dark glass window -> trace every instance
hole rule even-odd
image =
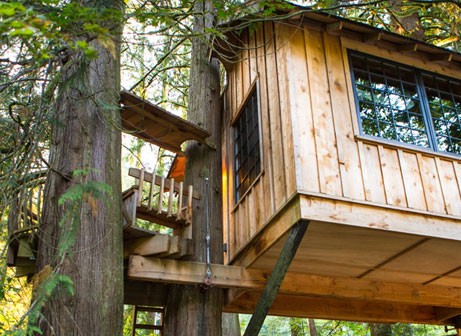
[[[235,200],[238,201],[256,179],[261,171],[260,143],[259,120],[259,112],[257,87],[255,86],[246,101],[237,119],[234,124],[234,140],[235,184]]]
[[[423,73],[422,77],[433,127],[435,132],[435,143],[439,151],[453,152],[461,154],[461,83],[450,79],[429,74]]]
[[[451,79],[379,58],[351,51],[349,54],[353,77],[357,108],[360,119],[361,131],[364,134],[447,152],[461,154],[461,81]]]

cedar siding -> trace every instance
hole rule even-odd
[[[461,158],[447,154],[431,152],[422,148],[360,135],[348,61],[347,49],[356,50],[418,67],[450,76],[460,75],[456,67],[428,61],[417,53],[399,52],[339,34],[332,34],[319,27],[283,22],[266,22],[253,32],[240,34],[242,47],[239,51],[237,61],[228,68],[229,85],[226,92],[227,108],[225,113],[224,140],[227,193],[224,197],[229,211],[224,218],[227,234],[225,243],[229,244],[228,261],[232,260],[262,228],[288,204],[292,198],[314,197],[318,200],[324,197],[328,200],[370,206],[398,211],[408,211],[407,215],[428,215],[457,221],[461,219]],[[232,121],[237,115],[251,87],[257,84],[259,88],[263,155],[263,172],[244,197],[236,203],[233,196],[233,178]],[[416,234],[428,233],[422,224],[420,230],[412,226],[408,232]],[[397,231],[406,230],[399,227]]]

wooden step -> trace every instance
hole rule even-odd
[[[164,234],[156,234],[150,236],[127,240],[124,241],[124,258],[127,258],[131,255],[167,257],[171,259],[181,258],[192,254],[192,240],[188,239],[182,239],[177,236],[172,236]]]

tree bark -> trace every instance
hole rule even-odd
[[[318,336],[318,335],[315,324],[315,320],[313,319],[308,319],[309,333],[310,336]]]
[[[123,264],[122,241],[120,156],[121,145],[120,118],[118,106],[120,86],[119,42],[120,25],[111,21],[115,52],[102,45],[95,39],[88,43],[99,52],[97,58],[90,60],[86,59],[81,51],[70,51],[69,56],[62,68],[62,80],[57,98],[50,150],[50,169],[46,182],[42,220],[39,232],[39,244],[34,298],[40,297],[40,286],[49,274],[63,274],[72,280],[75,293],[71,295],[62,285],[58,286],[42,307],[39,326],[44,335],[108,335],[122,335],[123,311]],[[122,10],[123,2],[118,0],[102,1],[84,1],[86,6],[97,6],[103,9]],[[67,191],[76,197],[61,204],[57,203]],[[106,186],[110,187],[110,191],[105,190]],[[82,193],[77,193],[78,187]]]
[[[211,0],[200,0],[195,2],[194,11],[196,15],[193,28],[195,35],[192,41],[192,52],[189,97],[189,109],[188,120],[208,130],[212,135],[210,139],[216,148],[196,143],[190,143],[186,148],[187,162],[185,178],[186,184],[193,184],[195,189],[200,193],[201,199],[193,204],[192,238],[194,242],[194,253],[191,260],[203,262],[207,262],[206,241],[206,235],[210,235],[210,250],[209,254],[211,263],[223,264],[222,237],[222,206],[221,183],[221,115],[219,71],[216,60],[210,63],[209,59],[210,42],[206,34],[206,28],[213,27],[213,8]],[[204,286],[189,286],[171,285],[166,309],[165,326],[165,336],[171,336],[211,335],[216,336],[222,335],[222,316],[223,294],[222,289],[206,286],[204,273]]]
[[[223,336],[241,336],[241,333],[239,319],[239,315],[236,313],[223,313],[222,322]]]

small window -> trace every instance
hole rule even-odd
[[[259,106],[258,101],[257,86],[255,85],[248,97],[234,124],[234,142],[235,196],[235,201],[238,202],[243,195],[250,187],[259,175],[261,171],[261,165],[259,117]]]
[[[461,153],[461,82],[394,62],[355,52],[349,52],[352,71],[357,109],[359,116],[361,132],[363,134],[423,147],[444,152]]]

